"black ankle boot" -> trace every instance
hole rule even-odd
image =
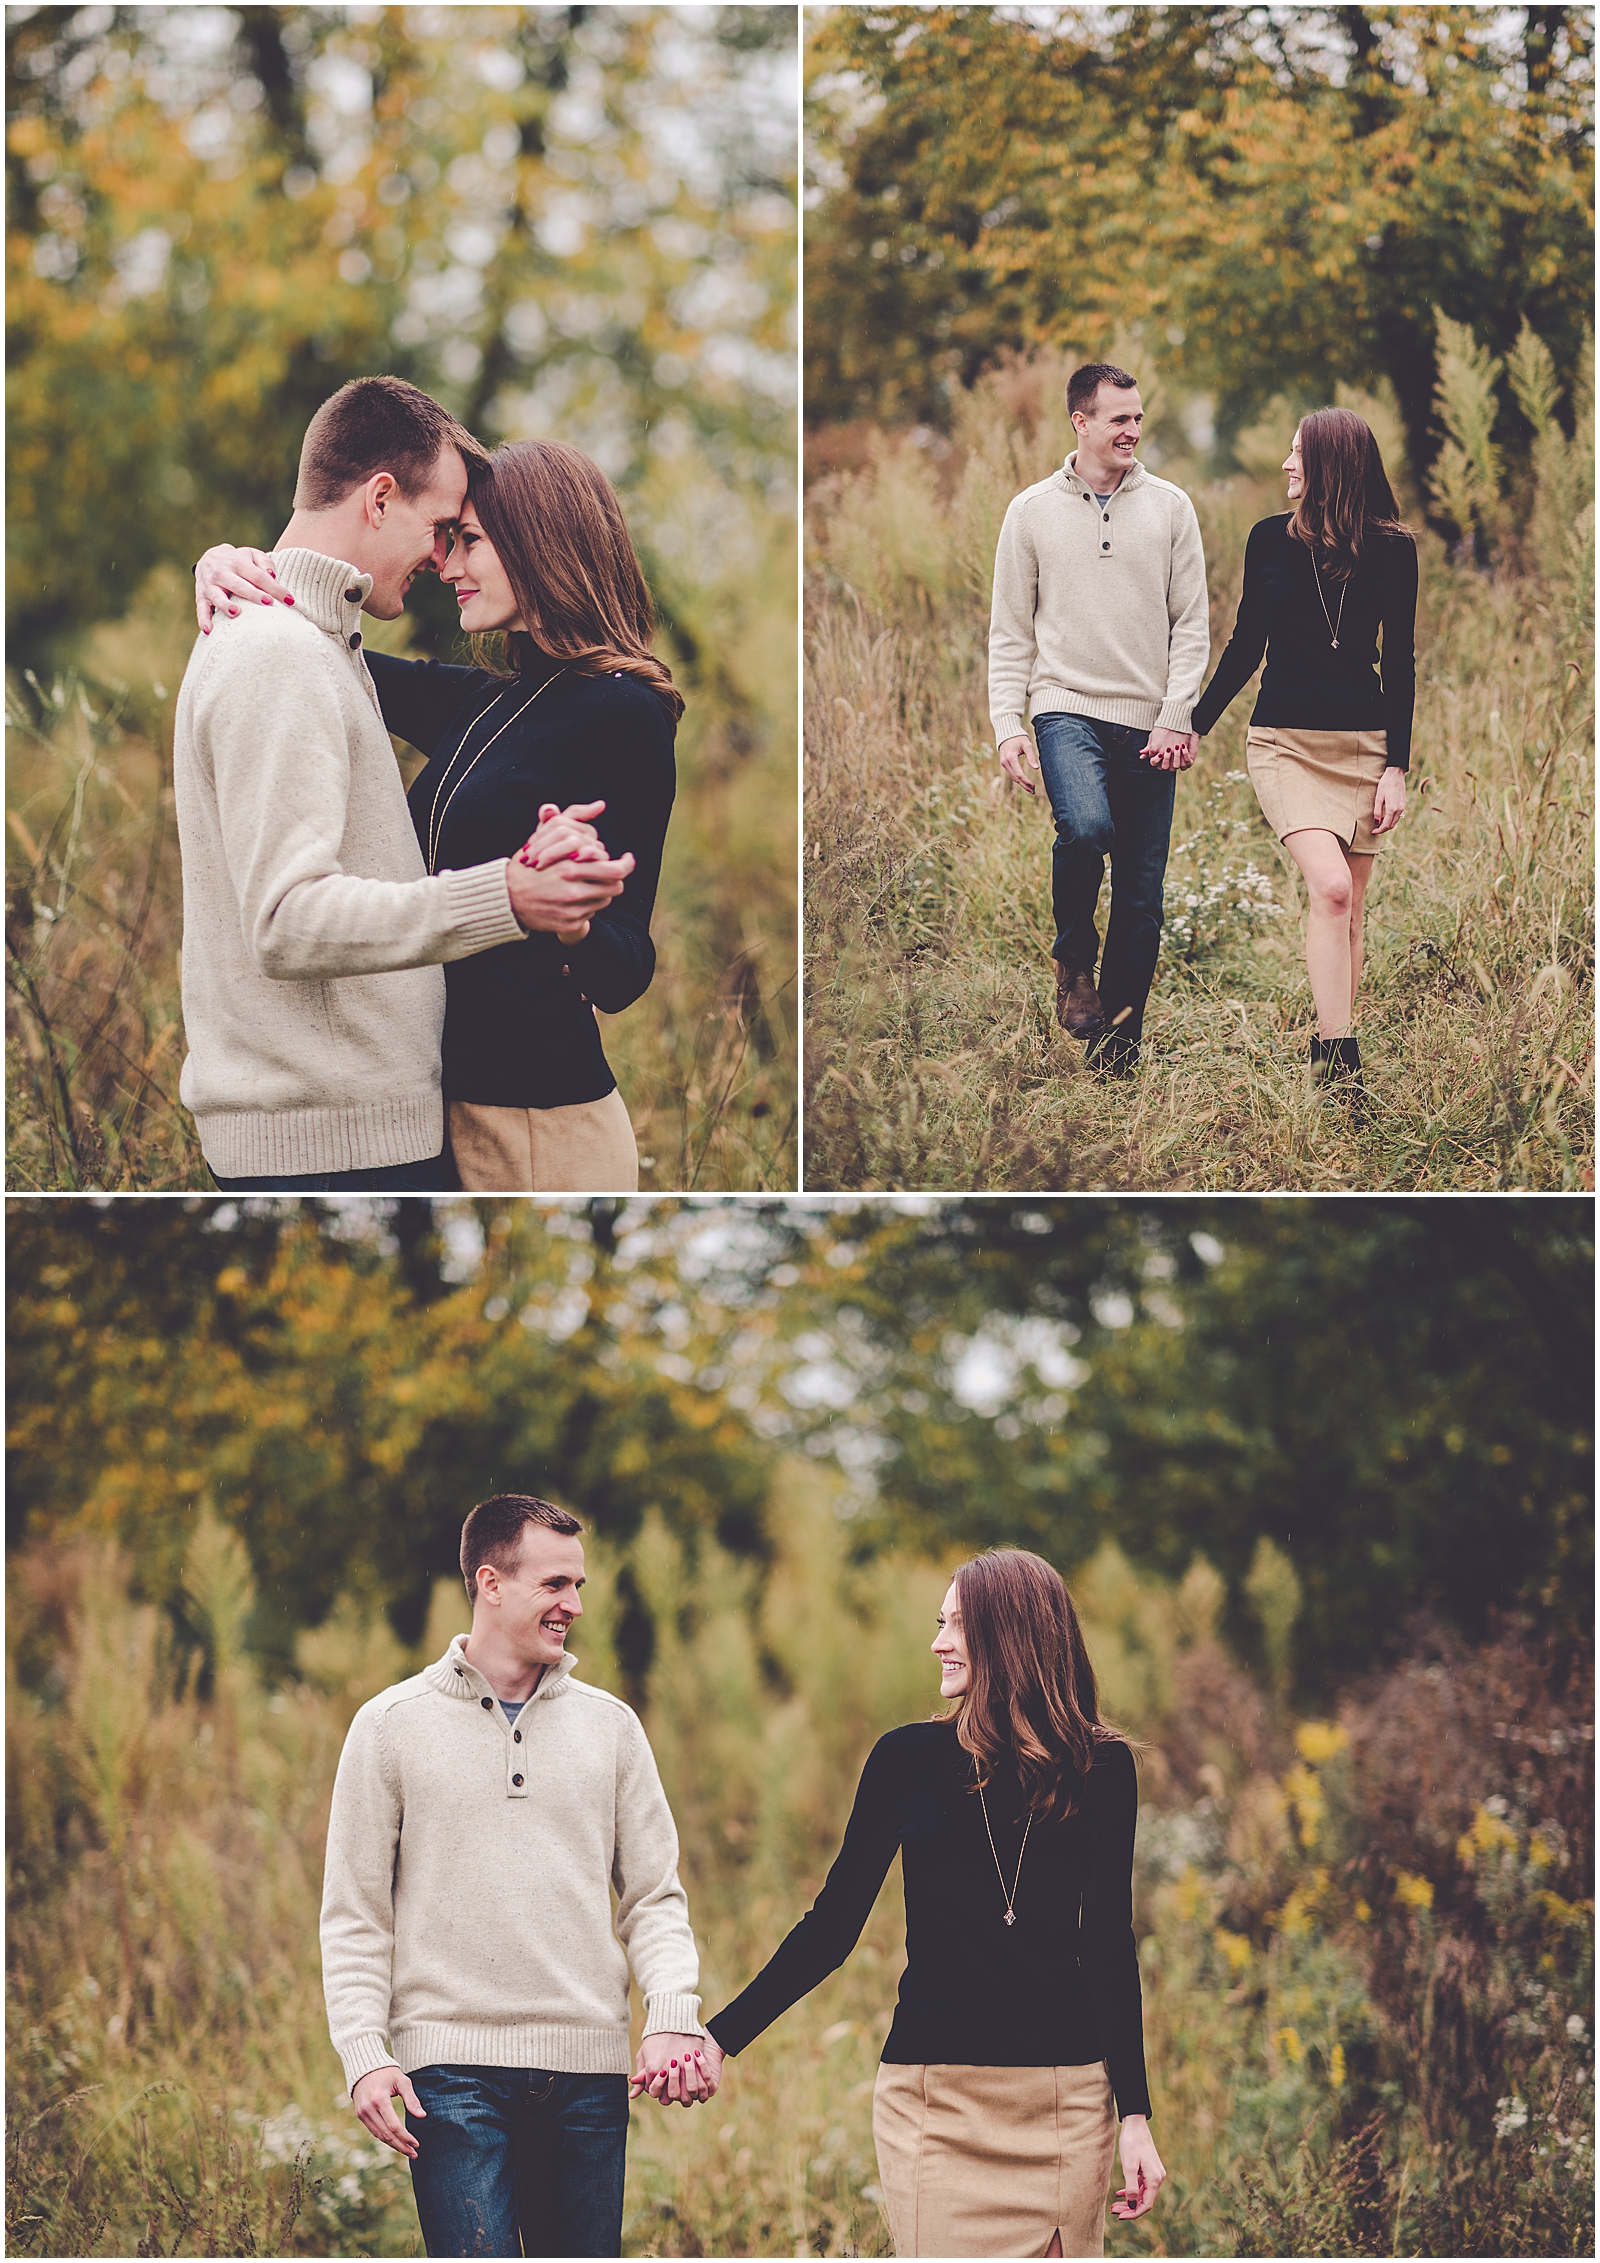
[[[1358,1103],[1366,1099],[1361,1077],[1361,1062],[1358,1042],[1352,1035],[1328,1040],[1314,1034],[1310,1043],[1310,1071],[1314,1087],[1337,1087],[1342,1095]]]

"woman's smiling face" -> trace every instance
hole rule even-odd
[[[509,580],[494,548],[483,529],[471,499],[464,504],[441,579],[456,590],[462,626],[471,633],[519,629],[524,625]]]
[[[958,1585],[952,1581],[940,1609],[937,1632],[931,1647],[939,1661],[941,1674],[941,1697],[949,1698],[965,1694],[969,1686],[969,1662],[962,1628]]]

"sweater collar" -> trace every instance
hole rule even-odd
[[[440,1694],[480,1702],[485,1698],[496,1701],[496,1694],[487,1681],[465,1655],[466,1636],[458,1634],[451,1642],[444,1656],[424,1670],[422,1678],[426,1684]],[[560,1660],[545,1670],[530,1702],[559,1695],[576,1662],[571,1653],[564,1653]]]
[[[1068,491],[1081,495],[1091,495],[1095,492],[1076,471],[1076,450],[1065,461],[1057,477]],[[1149,476],[1141,463],[1136,458],[1124,473],[1112,495],[1118,496],[1143,483]]]
[[[364,600],[372,589],[372,577],[335,558],[299,546],[274,552],[273,561],[280,582],[296,600],[296,607],[314,626],[346,643],[357,629]]]

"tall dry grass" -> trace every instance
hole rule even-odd
[[[176,1088],[185,1050],[180,1001],[181,881],[171,783],[172,714],[194,630],[188,583],[172,572],[153,577],[132,617],[87,635],[76,668],[45,683],[23,673],[8,680],[7,995],[7,1184],[26,1190],[205,1191],[213,1184]],[[745,665],[767,705],[736,715],[717,694],[690,704],[679,738],[680,782],[653,924],[659,963],[651,990],[623,1017],[602,1017],[602,1037],[639,1137],[642,1188],[661,1191],[774,1190],[796,1184],[795,808],[792,729],[782,693],[793,672],[792,618],[784,560],[770,564],[767,610],[751,605]],[[373,626],[375,647],[398,650],[406,628]],[[401,768],[408,781],[418,765],[406,749]]]
[[[1380,855],[1369,898],[1366,972],[1357,1015],[1371,1105],[1360,1115],[1310,1092],[1304,1066],[1314,1020],[1304,962],[1300,879],[1258,812],[1243,766],[1251,693],[1241,695],[1179,779],[1163,943],[1138,1077],[1104,1085],[1053,1021],[1048,806],[1002,781],[986,711],[985,643],[994,545],[1007,500],[1056,466],[1073,443],[1059,399],[1060,366],[1044,357],[991,374],[959,402],[953,435],[853,435],[865,467],[822,475],[810,489],[806,709],[807,1185],[832,1189],[1555,1189],[1592,1186],[1593,856],[1592,543],[1532,539],[1572,489],[1571,446],[1546,438],[1540,492],[1502,515],[1533,531],[1490,573],[1422,531],[1417,714],[1408,817]],[[1156,467],[1192,492],[1206,540],[1214,654],[1232,631],[1248,527],[1282,505],[1281,481],[1253,475],[1206,483],[1171,454]],[[1246,461],[1271,464],[1294,429],[1292,403],[1246,440]],[[1398,461],[1390,405],[1350,394],[1375,425]]]
[[[1110,2254],[1592,2254],[1592,1682],[1516,1628],[1483,1653],[1420,1637],[1415,1657],[1327,1721],[1297,1722],[1217,1640],[1222,1581],[1199,1560],[1176,1589],[1139,1576],[1109,1547],[1074,1580],[1109,1713],[1146,1738],[1136,1889],[1156,2134],[1172,2177],[1155,2214],[1106,2231]],[[416,1655],[345,1606],[299,1645],[295,1675],[270,1689],[239,1648],[251,1591],[238,1542],[211,1524],[190,1551],[185,1620],[205,1646],[185,1654],[111,1554],[36,1547],[12,1562],[8,1624],[8,2250],[15,2254],[420,2254],[407,2171],[358,2129],[325,2031],[316,1939],[323,1836],[337,1752],[358,1703],[441,1649],[466,1618],[460,1589],[443,1582]],[[680,1830],[708,2014],[744,1983],[809,1901],[836,1847],[862,1756],[885,1728],[932,1711],[930,1632],[948,1567],[904,1560],[859,1566],[818,1476],[789,1472],[768,1575],[653,1527],[635,1563],[658,1632],[645,1716]],[[688,2114],[637,2105],[630,2143],[624,2251],[636,2255],[886,2255],[871,2137],[870,2089],[901,1966],[901,1905],[894,1875],[849,1963],[733,2063],[713,2105]],[[614,1566],[597,1543],[576,1650],[585,1678],[616,1688]]]

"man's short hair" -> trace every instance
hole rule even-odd
[[[473,1508],[463,1525],[460,1553],[461,1569],[471,1601],[477,1597],[476,1574],[482,1564],[491,1564],[504,1576],[511,1574],[520,1553],[524,1532],[529,1525],[539,1524],[563,1536],[574,1536],[584,1529],[580,1521],[567,1510],[534,1496],[508,1494],[491,1497]]]
[[[443,407],[420,389],[394,376],[382,375],[352,380],[324,402],[311,419],[303,441],[293,507],[313,512],[331,509],[380,471],[389,471],[408,500],[425,487],[445,447],[455,447],[470,470],[487,462],[487,451]]]
[[[1135,389],[1138,381],[1125,370],[1115,365],[1093,362],[1074,371],[1068,381],[1066,401],[1069,416],[1079,413],[1091,415],[1100,384],[1108,384],[1118,389]]]

